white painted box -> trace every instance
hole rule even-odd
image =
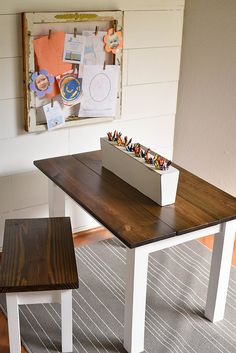
[[[135,157],[134,152],[128,152],[125,147],[120,147],[115,143],[110,141],[105,137],[100,139],[102,154],[102,165],[109,170],[150,198],[161,206],[169,205],[175,203],[177,189],[179,176],[179,170],[171,166],[165,171],[155,169],[155,167],[146,163],[143,158]],[[150,154],[154,156],[156,153],[150,150]],[[145,150],[148,149],[144,146],[140,146]]]

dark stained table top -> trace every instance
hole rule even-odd
[[[9,292],[39,291],[78,288],[78,278],[75,257],[70,221],[70,217],[60,217],[56,218],[24,219],[16,219],[6,220],[2,255],[0,271],[0,293]]]
[[[130,248],[135,247],[203,228],[221,223],[236,218],[236,198],[226,193],[187,171],[174,164],[180,171],[180,176],[175,204],[161,207],[153,201],[103,167],[101,163],[101,151],[84,153],[34,161],[35,166],[39,169],[50,179],[66,193]]]

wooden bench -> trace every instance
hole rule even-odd
[[[3,247],[3,252],[0,273],[0,293],[6,293],[10,353],[21,353],[19,314],[19,310],[18,306],[24,304],[47,303],[57,302],[61,303],[61,313],[62,347],[62,352],[70,352],[73,350],[72,339],[72,288],[78,288],[78,277],[72,235],[71,226],[69,217],[60,217],[56,218],[24,219],[16,219],[6,220],[5,227]]]

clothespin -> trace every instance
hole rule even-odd
[[[106,68],[106,62],[104,60],[103,70],[107,69]]]
[[[98,33],[98,31],[99,27],[97,25],[95,28],[95,35],[99,34]]]
[[[50,28],[48,34],[48,39],[52,38],[51,37],[52,30]]]
[[[53,98],[51,98],[51,108],[53,108],[54,102]]]
[[[73,74],[76,74],[78,77],[79,73],[79,65],[74,63],[73,62],[72,67]]]
[[[74,28],[74,36],[76,39],[77,32],[77,28]]]
[[[114,34],[117,30],[117,20],[114,20],[113,31]]]

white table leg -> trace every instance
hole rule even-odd
[[[130,353],[138,353],[144,351],[144,339],[145,319],[146,299],[147,281],[148,259],[148,252],[142,252],[142,246],[134,249],[127,249],[126,276],[126,286],[125,309],[124,336],[124,348]]]
[[[50,180],[48,182],[48,195],[49,213],[49,217],[61,217],[65,216],[65,194],[55,183]]]
[[[64,290],[66,291],[61,291],[61,327],[62,347],[62,352],[72,352],[73,350],[73,344],[72,335],[73,337],[72,328],[72,290]]]
[[[213,251],[211,265],[210,277],[209,282],[207,299],[205,313],[206,318],[213,322],[216,322],[223,319],[224,315],[227,293],[233,251],[235,235],[236,225],[236,220],[222,224],[220,233],[215,235]]]
[[[18,305],[17,294],[13,293],[8,293],[10,294],[6,294],[7,309],[8,323],[9,343],[11,353],[21,353],[21,343],[20,334],[19,313],[19,309]]]

